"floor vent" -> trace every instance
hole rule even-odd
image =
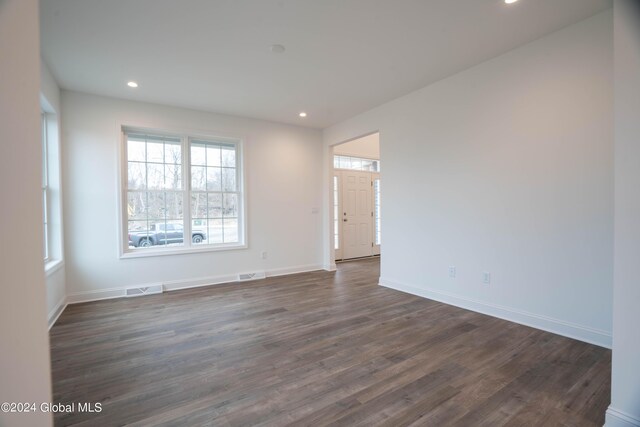
[[[126,297],[142,296],[143,295],[158,294],[163,292],[163,288],[162,285],[153,285],[151,286],[132,288],[126,289]]]
[[[266,278],[266,275],[264,271],[259,272],[247,273],[242,273],[238,274],[238,281],[242,281],[253,280],[262,279]]]

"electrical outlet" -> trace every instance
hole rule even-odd
[[[267,259],[267,251],[262,251],[261,256],[262,259]]]
[[[456,267],[454,266],[449,266],[449,268],[448,273],[450,278],[455,278],[456,276]]]
[[[483,272],[483,277],[482,275],[483,280],[482,280],[484,284],[490,284],[491,280],[491,274],[488,272]]]

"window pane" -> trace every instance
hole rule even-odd
[[[169,164],[165,166],[165,181],[164,188],[170,190],[182,190],[182,165]]]
[[[44,232],[43,239],[43,256],[46,261],[49,257],[49,237],[48,214],[48,210],[47,191],[46,187],[43,191],[43,234]]]
[[[333,176],[333,186],[334,220],[334,249],[339,249],[339,228],[340,222],[339,224],[340,219],[339,214],[339,194],[338,190],[339,182],[338,176]]]
[[[127,207],[128,217],[129,220],[147,220],[147,192],[128,192],[128,203]]]
[[[225,193],[223,199],[223,213],[224,217],[238,217],[238,198],[237,194]]]
[[[147,162],[163,163],[164,157],[164,144],[161,142],[155,142],[147,141]]]
[[[221,191],[221,168],[215,167],[207,167],[207,191]]]
[[[162,192],[151,191],[147,192],[128,192],[128,222],[129,246],[144,248],[159,245],[167,245],[178,246],[183,245],[182,219],[184,214],[182,203],[182,192]]]
[[[362,160],[358,158],[351,158],[351,169],[358,170],[362,170]]]
[[[222,166],[233,167],[237,166],[236,165],[236,154],[235,149],[223,148],[222,149]]]
[[[207,193],[196,193],[192,194],[191,203],[191,212],[192,218],[206,219],[207,215]]]
[[[132,162],[128,162],[128,189],[146,189],[146,168],[144,163]]]
[[[207,218],[218,218],[222,217],[222,194],[218,193],[208,193]]]
[[[192,225],[192,232],[191,241],[193,245],[207,244],[207,233],[206,226],[204,227],[200,224],[198,225]]]
[[[220,219],[215,219],[213,220],[209,220],[208,225],[208,242],[211,244],[218,244],[223,243],[222,220]]]
[[[182,163],[182,155],[181,148],[180,144],[170,143],[165,143],[165,156],[164,163],[178,165]]]
[[[368,171],[376,172],[380,170],[380,162],[379,160],[345,156],[334,155],[334,168],[345,169]]]
[[[351,167],[350,159],[347,157],[343,157],[345,156],[341,157],[340,158],[340,168],[345,169],[350,169]]]
[[[143,230],[147,230],[147,221],[128,221],[128,231],[131,232],[138,232]]]
[[[159,164],[147,163],[147,188],[151,190],[160,190],[164,188],[164,164]]]
[[[191,143],[191,165],[199,165],[206,166],[206,156],[205,145],[203,144]]]
[[[191,169],[192,186],[192,190],[201,191],[206,191],[206,168],[199,166],[192,166]]]
[[[158,223],[163,222],[166,216],[166,208],[165,197],[164,193],[160,192],[148,192],[147,194],[148,206],[147,204],[148,218],[154,223]]]
[[[223,177],[222,175],[223,181],[222,179],[223,186],[222,190],[226,192],[227,191],[236,191],[236,168],[222,168]]]
[[[165,200],[165,218],[169,220],[179,220],[183,218],[183,200],[182,193],[172,192],[163,193]]]
[[[223,224],[223,239],[224,243],[238,243],[238,222],[237,218],[227,219],[225,217]]]
[[[127,143],[127,157],[129,161],[135,161],[144,162],[146,158],[145,151],[145,142],[140,140],[129,139]]]
[[[219,146],[211,145],[207,145],[207,165],[209,166],[220,167],[221,165],[221,151]]]

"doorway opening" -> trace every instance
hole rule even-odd
[[[333,147],[333,207],[334,229],[333,242],[336,262],[360,258],[380,255],[381,241],[381,195],[379,133],[374,133]]]

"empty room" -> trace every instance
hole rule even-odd
[[[0,119],[3,246],[0,271],[0,426],[511,426],[640,427],[640,0],[109,0],[0,0]]]

